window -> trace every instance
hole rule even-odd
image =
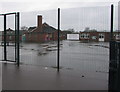
[[[93,41],[94,40],[98,38],[96,36],[92,36]]]
[[[89,38],[89,34],[86,34],[86,38]]]
[[[90,38],[89,37],[89,34],[87,33],[83,33],[83,35],[82,33],[80,37],[86,39]]]
[[[104,34],[99,34],[99,38],[104,38]]]

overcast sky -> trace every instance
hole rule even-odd
[[[110,22],[110,4],[114,4],[116,6],[115,9],[115,16],[114,25],[114,29],[117,29],[118,26],[117,21],[118,20],[117,15],[117,5],[119,0],[0,0],[0,13],[15,12],[20,12],[21,16],[20,20],[21,20],[20,26],[28,26],[28,27],[32,26],[36,26],[37,20],[36,21],[37,15],[42,15],[43,17],[43,22],[47,22],[48,24],[54,26],[56,29],[57,27],[57,9],[58,7],[61,8],[61,28],[62,30],[66,29],[73,28],[77,31],[81,31],[84,30],[85,27],[90,27],[91,29],[104,30],[109,30]],[[7,29],[8,27],[15,28],[13,27],[14,23],[14,18],[13,16],[9,16],[8,18],[7,16]],[[0,30],[3,30],[3,17],[0,17]]]

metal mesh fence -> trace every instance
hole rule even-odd
[[[61,9],[61,13],[60,17],[61,17],[60,38],[59,36],[60,42],[60,56],[59,54],[60,60],[60,69],[69,71],[70,69],[72,72],[71,76],[76,76],[72,74],[77,73],[80,77],[81,78],[85,77],[87,81],[87,79],[92,79],[104,81],[104,84],[106,88],[107,86],[108,75],[109,69],[109,50],[110,32],[109,27],[110,29],[110,22],[109,24],[110,15],[109,17],[110,11],[109,12],[110,7],[108,6],[96,6],[92,7],[82,7],[65,9]],[[43,67],[46,69],[51,68],[57,68],[57,62],[58,38],[57,21],[57,10],[50,10],[48,11],[34,12],[23,12],[21,16],[23,18],[22,21],[23,25],[30,23],[31,23],[28,28],[24,26],[25,27],[21,27],[20,34],[20,64],[23,65]],[[13,61],[17,60],[15,58],[16,53],[15,50],[16,50],[15,43],[15,28],[12,29],[14,23],[8,26],[9,22],[7,22],[7,34],[6,38],[7,42],[7,60]],[[116,31],[116,25],[113,34],[113,39],[116,40],[120,40],[119,35],[119,31]],[[0,53],[4,53],[3,46],[2,48],[3,40],[1,40]],[[5,38],[4,37],[4,31],[1,36],[1,39]],[[4,58],[4,54],[2,54],[1,58],[3,59]],[[33,26],[32,22],[35,25],[35,21],[37,26]],[[7,21],[10,21],[11,19],[15,21],[15,20],[11,18],[10,20],[8,19]],[[27,16],[29,18],[27,18],[23,16]],[[27,15],[31,15],[30,17]]]
[[[18,22],[18,18],[19,19],[17,14],[19,13],[8,13],[6,14],[1,14],[1,16],[3,16],[0,20],[2,20],[0,24],[1,24],[0,35],[1,41],[0,39],[1,52],[2,50],[1,54],[2,52],[1,56],[1,60],[8,61],[10,61],[15,62],[16,60],[16,51],[17,37],[18,37],[16,33],[16,29],[18,33],[19,32],[17,27],[19,26],[17,20]],[[8,15],[10,16],[7,16]]]
[[[95,6],[97,7],[82,7],[66,9],[61,9],[61,27],[60,40],[61,38],[60,45],[60,67],[66,69],[77,70],[87,72],[96,72],[108,73],[109,53],[109,37],[110,33],[109,26],[110,28],[109,21],[108,21],[110,17],[109,15],[110,11],[109,12],[110,7],[106,6],[100,6],[102,7]],[[20,59],[22,64],[31,65],[38,65],[49,67],[56,67],[57,61],[57,38],[56,40],[57,33],[57,29],[56,25],[57,17],[56,18],[57,13],[56,10],[52,10],[48,11],[41,11],[41,15],[37,12],[33,12],[35,13],[30,16],[34,16],[29,19],[31,21],[36,20],[36,26],[34,27],[29,27],[28,30],[24,31],[20,30],[22,31],[21,37],[22,41],[21,46],[21,59]],[[75,34],[79,35],[79,37],[76,42],[76,40],[70,39],[67,38],[68,34],[70,35]],[[41,22],[42,28],[43,29],[39,29],[38,25],[38,21]],[[26,16],[30,14],[31,14],[31,12],[27,12],[27,13],[24,12],[22,16]],[[38,16],[36,15],[38,15],[42,16],[42,20],[38,20]],[[54,31],[52,30],[56,30],[56,32]],[[26,20],[25,18],[24,21]]]
[[[63,31],[68,31],[65,33],[70,35],[71,36],[67,37],[67,40],[62,41],[63,43],[63,48],[60,55],[61,59],[60,58],[61,66],[63,66],[65,68],[72,70],[76,70],[84,75],[88,76],[90,72],[92,74],[94,75],[98,73],[104,73],[108,74],[109,64],[109,35],[105,35],[110,33],[109,26],[109,21],[108,21],[110,17],[108,14],[110,13],[109,10],[110,8],[106,6],[106,9],[105,7],[101,7],[95,6],[97,7],[82,7],[69,9],[65,9],[61,10],[61,28],[66,30]],[[104,16],[102,17],[100,19],[100,16]],[[103,36],[101,37],[100,35],[102,34]],[[94,77],[92,75],[90,76]],[[78,37],[76,36],[79,35]]]
[[[73,69],[83,70],[92,71],[97,71],[108,72],[108,58],[109,52],[108,54],[109,48],[108,43],[110,39],[109,38],[110,33],[109,26],[110,28],[109,21],[108,21],[110,17],[109,15],[110,11],[109,12],[110,7],[106,6],[97,7],[93,6],[95,7],[82,7],[66,9],[61,9],[61,25],[60,40],[61,38],[60,45],[60,65],[62,68]],[[41,11],[40,14],[37,12],[32,13],[30,12],[23,12],[21,16],[23,19],[20,21],[23,23],[22,25],[28,24],[28,18],[30,22],[31,21],[34,21],[34,25],[36,22],[36,26],[31,26],[27,29],[21,29],[20,32],[20,58],[21,64],[29,64],[34,65],[49,66],[56,67],[57,59],[57,22],[56,24],[57,18],[57,10],[50,10],[48,11]],[[12,24],[8,22],[7,42],[8,42],[7,51],[8,60],[15,60],[15,45],[14,40],[15,33],[14,28],[11,30],[14,23]],[[73,34],[78,35],[78,37],[77,42],[74,38],[74,36],[72,37]],[[26,18],[23,16],[27,16],[30,15],[31,13],[31,17]],[[69,40],[68,38],[68,34],[72,36]],[[14,20],[15,19],[11,18],[6,21]],[[115,38],[117,37],[116,33],[114,34]],[[100,61],[98,64],[96,62]],[[70,41],[73,40],[75,41]]]
[[[22,32],[22,38],[21,38],[22,40],[21,45],[20,60],[23,65],[31,65],[35,66],[52,67],[56,67],[57,54],[56,50],[57,52],[57,42],[56,33],[57,35],[56,20],[57,22],[56,10],[50,10],[48,11],[41,11],[40,13],[36,12],[34,12],[29,20],[30,21],[32,21],[33,20],[36,25],[35,27],[32,26],[27,29],[29,30],[23,31]],[[23,17],[28,15],[32,13],[30,12],[24,12],[22,16],[21,14],[21,18],[23,15]],[[26,19],[23,20],[26,21]],[[42,25],[42,29],[41,27]]]

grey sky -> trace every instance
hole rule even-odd
[[[90,27],[91,29],[104,30],[109,30],[110,23],[109,18],[110,20],[110,4],[112,3],[116,6],[115,11],[115,18],[114,29],[117,29],[117,19],[118,21],[117,14],[117,8],[118,0],[68,0],[43,0],[29,0],[23,1],[25,0],[9,0],[9,3],[8,0],[1,0],[0,3],[1,13],[12,12],[19,11],[21,14],[21,26],[25,26],[24,25],[29,27],[32,26],[36,26],[37,20],[37,15],[42,15],[43,17],[43,22],[46,22],[51,25],[55,27],[57,27],[57,8],[60,7],[61,9],[61,29],[66,29],[73,28],[77,31],[81,31],[84,30],[85,27]],[[12,27],[13,29],[14,22],[13,24],[14,17],[12,16],[10,16],[6,19],[8,20],[7,27]],[[4,18],[0,17],[0,30],[3,30],[3,19]]]

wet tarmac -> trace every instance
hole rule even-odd
[[[99,71],[108,72],[109,54],[109,48],[101,47],[104,46],[108,47],[108,43],[81,43],[78,41],[63,41],[61,42],[60,53],[60,65],[62,68],[71,69],[86,71]],[[55,42],[50,43],[38,44],[23,44],[23,47],[21,49],[21,63],[24,64],[29,65],[34,65],[38,66],[38,65],[42,66],[51,67],[55,67],[57,62],[57,43]]]
[[[2,89],[2,63],[0,61],[0,92]]]
[[[19,68],[17,68],[14,64],[10,64],[4,65],[3,63],[3,68],[2,72],[3,80],[2,78],[3,84],[3,89],[14,90],[14,89],[19,90],[26,90],[24,89],[31,90],[29,89],[38,90],[75,90],[107,90],[108,88],[108,78],[109,58],[109,48],[108,43],[81,43],[78,41],[61,41],[60,50],[60,72],[58,73],[56,69],[57,57],[57,42],[52,42],[40,44],[32,43],[22,43],[20,51],[20,57],[21,64]],[[9,60],[10,59],[14,59],[14,48],[12,47],[8,47],[8,53],[12,53],[8,55]]]
[[[2,89],[2,61],[0,60],[0,92]],[[0,51],[1,55],[0,53],[0,59],[3,59],[2,58],[2,48],[0,46]]]
[[[105,73],[101,73],[95,72],[97,73],[92,72],[88,72],[84,73],[79,71],[74,71],[65,69],[61,69],[59,73],[58,73],[56,69],[52,68],[40,67],[35,66],[21,65],[20,68],[18,68],[14,65],[8,64],[10,65],[3,65],[3,90],[107,90],[107,74]]]

